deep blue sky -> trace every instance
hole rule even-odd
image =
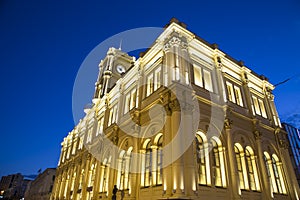
[[[211,43],[218,43],[221,49],[238,60],[243,60],[247,66],[259,74],[263,74],[268,77],[271,82],[275,84],[289,77],[300,73],[300,3],[296,1],[216,1],[172,1],[168,2],[152,1],[47,1],[26,1],[0,0],[0,77],[1,105],[0,138],[1,143],[0,176],[11,173],[20,172],[24,174],[37,173],[39,168],[56,167],[60,151],[60,142],[74,126],[72,115],[72,90],[77,71],[84,59],[93,48],[110,36],[129,29],[148,26],[161,27],[168,23],[169,19],[174,16],[188,25],[188,29]],[[300,113],[300,78],[298,76],[275,89],[276,101],[280,115],[284,119],[291,115]]]

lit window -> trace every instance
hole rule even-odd
[[[110,110],[109,117],[108,126],[109,126],[114,123],[116,122],[117,118],[117,105],[114,105]]]
[[[253,107],[254,113],[255,114],[259,115],[265,118],[267,118],[267,116],[264,104],[262,99],[257,98],[256,96],[252,96],[254,108]]]
[[[235,95],[236,101],[237,104],[241,106],[243,106],[243,102],[240,88],[238,86],[234,86]]]
[[[92,138],[92,128],[91,126],[88,130],[86,142],[87,143],[91,142]]]
[[[228,96],[228,100],[240,106],[243,106],[242,94],[241,93],[240,87],[237,86],[227,81],[226,82],[227,92]]]
[[[134,108],[136,105],[136,89],[135,89],[131,91],[130,104],[129,110],[130,108],[130,110]]]
[[[268,175],[269,178],[272,191],[274,193],[286,194],[287,193],[285,185],[283,175],[284,177],[283,172],[278,158],[274,153],[271,159],[270,155],[266,152],[264,152],[264,155],[265,163]]]
[[[226,187],[225,165],[224,160],[222,146],[222,145],[220,141],[217,142],[216,139],[211,139],[212,151],[211,150],[212,160],[212,181],[215,186],[222,187]]]
[[[207,88],[207,90],[212,92],[213,90],[212,80],[211,76],[211,72],[204,69],[203,71],[204,79],[204,85],[206,90]]]
[[[101,117],[99,121],[98,122],[98,129],[96,133],[96,136],[100,134],[103,134],[104,118],[105,117]]]
[[[154,89],[154,87],[153,74],[150,74],[147,78],[147,95],[145,96],[148,96],[153,93]]]
[[[74,155],[76,152],[77,142],[77,138],[74,138],[73,143],[72,151],[72,155]]]
[[[151,182],[152,163],[152,153],[151,144],[149,141],[146,147],[145,162],[144,180],[144,185],[145,187],[150,186]]]
[[[201,136],[198,134],[196,134],[195,145],[196,143],[196,158],[198,173],[198,183],[202,185],[207,185],[209,184],[208,179],[210,179],[209,170],[209,157],[205,155],[208,155],[208,152],[206,138],[205,136]]]
[[[82,149],[83,145],[83,141],[82,137],[79,137],[79,142],[78,149]]]
[[[266,112],[263,101],[260,99],[258,99],[259,104],[261,111],[262,116],[265,118],[267,118]]]
[[[234,148],[236,157],[237,166],[237,170],[239,179],[239,183],[240,189],[245,189],[245,185],[244,174],[245,167],[243,166],[242,155],[241,157],[242,151],[241,153],[239,149],[235,144]]]
[[[196,65],[194,65],[194,80],[195,84],[201,87],[203,87],[202,76],[202,71],[201,67],[200,67]]]
[[[71,158],[70,157],[71,149],[72,148],[71,144],[71,140],[68,140],[67,147],[67,159]]]
[[[213,92],[212,75],[211,71],[204,69],[197,65],[194,65],[194,83],[199,86],[202,87],[211,92]]]
[[[276,181],[276,185],[279,193],[284,194],[286,194],[286,190],[284,182],[283,177],[281,166],[277,157],[275,154],[273,154],[272,159],[272,163],[274,175]]]
[[[236,103],[233,89],[233,85],[231,83],[227,82],[226,83],[228,95],[229,102],[230,101],[234,103]]]
[[[133,109],[136,105],[136,89],[131,90],[133,91],[128,92],[128,93],[125,98],[124,113],[125,115],[129,110]]]
[[[118,172],[117,185],[120,190],[128,189],[129,187],[129,170],[131,158],[131,153],[132,147],[130,147],[126,153],[124,150],[121,151],[119,159],[119,167]]]
[[[248,178],[250,186],[250,189],[254,191],[259,191],[260,189],[258,174],[257,170],[256,163],[252,148],[248,146],[245,151],[246,162],[248,171]]]
[[[102,174],[100,178],[99,191],[100,192],[108,192],[108,185],[110,169],[109,166],[110,168],[111,157],[108,158],[110,159],[105,158],[101,166],[101,174]]]
[[[147,77],[146,84],[147,82],[146,91],[146,96],[148,96],[158,89],[159,87],[160,89],[162,81],[161,70],[161,65],[158,66],[158,67],[151,72],[149,74]]]
[[[154,77],[154,91],[156,91],[161,85],[161,67],[157,68],[154,72],[155,76]]]
[[[125,100],[124,110],[124,114],[128,112],[129,111],[130,103],[130,93],[126,95]]]

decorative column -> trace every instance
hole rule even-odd
[[[70,195],[72,194],[70,194],[72,182],[73,172],[74,167],[74,163],[70,163],[70,167],[68,171],[67,178],[67,184],[68,182],[67,186],[66,199],[70,199]]]
[[[185,134],[181,134],[186,138],[182,138],[182,142],[185,142],[184,146],[189,146],[188,148],[183,155],[184,165],[184,184],[180,187],[184,187],[183,189],[185,194],[189,197],[194,196],[197,192],[197,181],[195,167],[196,169],[195,163],[193,158],[194,158],[193,144],[195,137],[195,132],[193,123],[195,123],[192,115],[194,108],[193,106],[187,103],[185,105],[181,105],[183,106],[182,111],[183,109],[183,130]]]
[[[73,199],[76,199],[78,194],[77,191],[78,193],[80,178],[81,173],[82,165],[81,167],[82,163],[82,161],[83,160],[79,159],[76,164],[77,166],[76,176],[75,181],[73,192]]]
[[[231,199],[240,199],[239,192],[240,189],[238,185],[238,180],[237,171],[235,163],[236,160],[235,156],[234,147],[233,141],[231,133],[231,125],[232,123],[230,119],[226,118],[224,123],[225,135],[227,146],[226,145],[228,159],[227,160],[229,164],[229,183],[228,185],[231,191]]]
[[[247,74],[251,72],[250,70],[243,66],[242,69],[241,75],[242,81],[242,86],[244,91],[245,99],[246,104],[251,116],[255,116],[253,108],[252,98],[250,90],[248,86],[249,81],[248,76]]]
[[[171,144],[172,138],[171,120],[171,116],[172,112],[168,103],[165,107],[166,115],[163,117],[166,119],[165,124],[163,130],[164,134],[163,143],[163,153],[162,151],[163,159],[163,192],[164,196],[169,197],[172,195],[173,183],[172,177],[173,179],[172,172],[172,165],[171,163],[166,166],[166,164],[172,157],[172,151],[166,151],[165,146],[166,145],[173,145]]]
[[[172,167],[172,188],[173,196],[180,196],[182,192],[181,189],[182,189],[183,179],[183,157],[181,156],[177,158],[178,157],[175,158],[176,154],[178,156],[183,151],[181,142],[185,139],[174,141],[174,139],[178,133],[182,136],[180,128],[181,118],[180,106],[179,101],[176,99],[169,103],[169,107],[170,106],[172,110],[171,123],[171,136],[172,142],[171,140],[172,146],[172,153],[173,151],[172,158],[172,162],[173,160]]]
[[[173,64],[174,66],[174,62],[173,58],[174,56],[172,50],[171,52],[171,47],[170,43],[166,43],[164,46],[164,57],[163,74],[163,85],[167,87],[169,85],[170,85],[172,79],[171,74],[172,74],[171,71]]]
[[[130,172],[130,183],[129,188],[130,194],[130,198],[135,199],[139,199],[138,190],[139,192],[140,187],[140,183],[141,177],[140,179],[141,167],[140,161],[139,147],[138,131],[137,129],[133,135],[132,141],[133,139],[133,143],[132,158],[131,156],[132,161],[131,162],[132,164]]]
[[[260,178],[260,182],[262,187],[261,189],[263,197],[263,199],[272,199],[271,194],[270,182],[266,168],[265,162],[264,160],[264,156],[261,144],[262,143],[261,139],[261,135],[263,135],[257,130],[256,129],[253,133],[254,135],[257,148],[258,152],[257,153],[258,161],[258,165]]]
[[[100,182],[102,173],[101,166],[101,162],[99,160],[95,160],[96,166],[94,181],[93,188],[93,199],[98,199],[99,189]]]
[[[90,153],[86,153],[88,154],[84,157],[86,157],[85,170],[83,179],[82,184],[82,189],[81,194],[82,192],[82,198],[85,199],[86,197],[87,188],[87,184],[88,180],[90,167],[91,155]]]

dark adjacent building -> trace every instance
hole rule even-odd
[[[289,152],[292,159],[293,166],[297,177],[298,183],[300,186],[300,130],[297,128],[291,125],[286,123],[282,123],[283,126],[287,133],[289,141]]]
[[[18,173],[17,174],[13,174],[5,176],[2,177],[0,183],[0,198],[14,200],[18,200],[24,197],[24,194],[27,186],[30,181],[31,180],[26,180],[22,174]]]
[[[52,190],[55,178],[56,169],[54,168],[47,168],[46,170],[37,176],[35,180],[33,180],[29,186],[27,188],[25,195],[25,199],[28,200],[49,200]]]

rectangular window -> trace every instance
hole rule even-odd
[[[228,100],[238,105],[243,107],[243,100],[241,91],[240,87],[231,83],[227,81],[226,80],[226,85],[228,97]]]
[[[130,108],[130,93],[126,95],[125,100],[124,110],[124,114],[128,112]]]
[[[110,110],[109,117],[108,126],[110,126],[112,124],[116,122],[117,118],[117,105],[113,106]]]
[[[267,118],[267,115],[263,100],[259,98],[255,97],[257,96],[252,96],[253,101],[254,113],[255,111],[254,115],[255,114],[262,116],[262,117]]]
[[[228,100],[234,103],[236,103],[234,94],[233,89],[233,85],[231,83],[227,82],[226,83],[228,96]]]
[[[92,128],[89,128],[87,136],[87,140],[86,141],[87,143],[91,142],[92,138]]]
[[[252,99],[253,97],[253,101],[255,112],[256,114],[261,115],[260,109],[259,106],[257,97],[253,96]]]
[[[237,104],[243,107],[243,102],[240,88],[238,86],[234,86],[235,95],[236,101]]]
[[[154,87],[153,74],[150,74],[147,78],[147,92],[146,96],[148,96],[153,93],[154,89]]]
[[[213,91],[212,80],[211,76],[211,72],[204,69],[203,71],[204,73],[203,72],[204,77],[204,81],[205,89],[207,89],[207,90],[212,92]]]
[[[154,86],[154,91],[156,91],[161,85],[161,67],[160,67],[156,69],[154,73],[155,73]]]
[[[259,104],[261,111],[262,116],[265,118],[267,118],[266,112],[263,101],[260,99],[258,99]]]
[[[195,84],[201,87],[203,87],[202,76],[202,71],[200,67],[196,65],[194,65],[194,80]]]
[[[150,95],[155,91],[161,87],[162,81],[162,75],[161,77],[162,71],[161,73],[162,68],[160,64],[158,67],[148,74],[146,81],[147,84],[146,89],[146,97]]]
[[[136,105],[136,89],[135,89],[131,91],[130,102],[130,107],[129,105],[130,110],[134,108]]]
[[[104,116],[103,118],[102,116],[98,122],[98,129],[96,133],[96,136],[103,133],[104,120]]]
[[[128,93],[125,98],[124,113],[125,114],[135,107],[136,105],[136,89],[131,90],[133,91],[128,92]]]
[[[79,142],[78,149],[82,149],[83,145],[83,140],[81,136],[79,139]]]
[[[76,152],[77,140],[78,139],[74,139],[73,143],[72,154],[73,156]]]
[[[213,92],[212,74],[211,70],[205,69],[197,65],[194,65],[194,81],[195,85],[197,85],[211,92]]]

